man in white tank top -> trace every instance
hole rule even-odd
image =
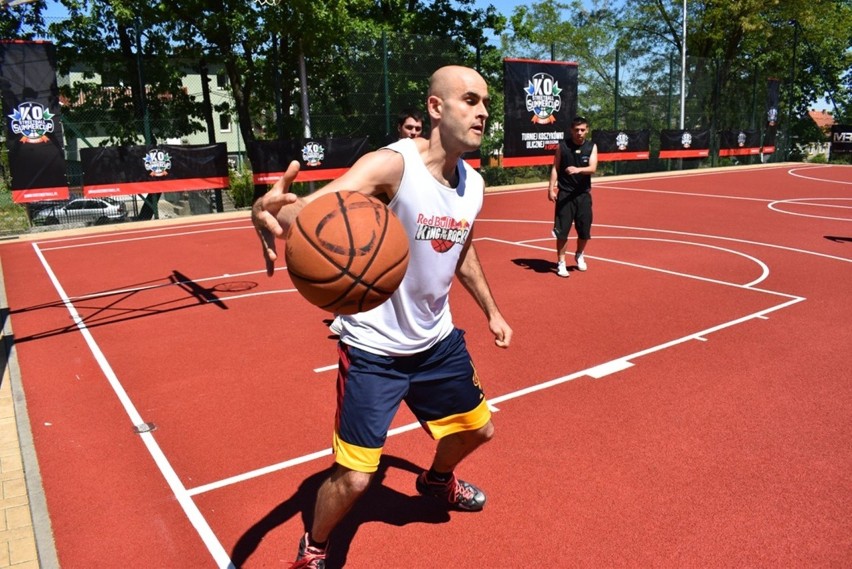
[[[284,176],[253,207],[252,218],[262,242],[269,271],[277,257],[275,237],[284,239],[300,208],[322,194],[356,188],[363,193],[383,197],[405,226],[409,237],[410,257],[407,273],[398,290],[385,303],[369,311],[341,318],[337,423],[334,434],[336,469],[318,491],[313,524],[301,538],[295,567],[324,569],[329,535],[369,485],[378,466],[384,441],[395,412],[404,400],[424,428],[438,442],[432,466],[415,480],[418,493],[442,500],[450,508],[478,512],[485,504],[485,495],[477,486],[455,478],[454,469],[465,457],[493,437],[494,428],[481,385],[464,342],[464,332],[454,327],[448,300],[453,277],[457,277],[482,309],[498,347],[508,348],[513,333],[497,307],[473,244],[473,223],[482,205],[484,186],[481,176],[461,159],[462,155],[480,147],[488,113],[489,93],[484,79],[473,69],[450,65],[436,71],[431,77],[426,107],[432,126],[430,138],[405,139],[363,156],[342,176],[310,196],[300,197],[286,191],[298,173],[298,162],[292,162]]]

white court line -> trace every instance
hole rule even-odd
[[[168,232],[174,232],[182,226],[168,225],[158,227],[154,227],[142,229],[125,229],[122,227],[120,232],[122,236],[131,235],[148,234]],[[101,234],[95,234],[72,236],[48,238],[40,241],[41,245],[47,244],[71,242],[84,241],[94,238],[96,235],[106,237],[114,234],[110,233],[105,233]],[[184,225],[195,228],[204,227],[210,227],[226,225],[232,225],[236,223],[245,224],[247,219],[235,218],[227,220],[193,223],[195,222],[188,222]],[[46,247],[42,247],[43,251],[50,249]],[[253,227],[248,224],[247,228]]]
[[[852,184],[852,181],[831,180],[798,174],[797,172],[801,170],[810,170],[822,168],[830,168],[834,165],[825,165],[823,166],[799,167],[788,170],[788,174],[792,176],[812,181],[842,184]],[[849,171],[852,171],[851,167]]]
[[[848,197],[839,198],[837,197],[811,197],[804,198],[781,200],[776,200],[769,204],[769,209],[776,212],[788,215],[838,221],[852,221],[852,217],[847,217],[839,218],[822,215],[808,214],[781,209],[778,205],[789,204],[802,205],[823,208],[848,209],[852,206],[845,206],[809,203],[810,200],[843,201],[852,202],[852,198]]]
[[[672,239],[667,239],[647,237],[611,236],[596,236],[595,239],[639,240],[656,241],[666,243],[676,243],[719,250],[734,255],[743,257],[757,265],[761,270],[761,275],[756,279],[741,286],[748,287],[746,288],[755,286],[767,278],[770,272],[768,266],[757,258],[739,251],[708,244]],[[610,259],[603,259],[611,262],[615,262],[626,265],[665,272],[682,276],[693,276],[661,269],[657,269],[647,266],[617,261]],[[717,281],[710,279],[712,282],[726,284],[721,281]],[[598,259],[598,257],[589,256],[590,259]],[[551,237],[548,241],[552,241]]]
[[[670,234],[719,240],[758,246],[788,251],[808,255],[846,262],[852,262],[852,259],[845,258],[802,249],[768,243],[747,240],[739,238],[735,238],[704,234],[679,231],[660,229],[625,226],[601,224],[595,224],[595,227],[601,228],[620,229],[639,232],[646,232]],[[515,220],[499,219],[493,218],[491,219],[478,219],[477,223],[482,222],[515,223]],[[552,225],[553,221],[531,221],[528,223],[534,223],[546,225]],[[548,238],[552,240],[552,236]]]
[[[228,554],[193,501],[156,441],[152,431],[138,433],[140,437],[187,517],[195,529],[219,567],[235,568]],[[58,280],[54,272],[45,259],[37,243],[33,243],[33,247],[47,274],[98,364],[134,426],[141,425],[145,422],[133,404],[108,361]]]
[[[197,230],[176,232],[172,233],[128,238],[114,239],[105,240],[53,247],[45,247],[43,251],[50,251],[98,246],[120,244],[130,242],[142,241],[200,234],[227,231],[236,231],[253,230],[252,226],[244,227],[241,226],[226,228]]]

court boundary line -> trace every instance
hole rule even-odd
[[[145,431],[138,434],[175,498],[206,548],[219,567],[235,568],[228,554],[196,504],[186,490],[155,438],[152,431]],[[134,426],[142,425],[144,421],[94,338],[72,302],[36,243],[31,244],[48,277],[87,345],[121,405]]]

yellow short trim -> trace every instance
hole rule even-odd
[[[476,430],[486,425],[491,418],[491,412],[487,402],[484,398],[481,403],[474,409],[468,412],[449,416],[438,420],[427,422],[427,428],[433,438],[437,440],[449,435],[459,432]]]
[[[336,456],[335,461],[339,464],[347,468],[360,472],[371,473],[376,472],[382,451],[382,448],[367,448],[347,443],[339,438],[336,431],[333,438],[333,448]]]

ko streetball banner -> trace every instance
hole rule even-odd
[[[361,138],[315,138],[300,140],[254,141],[248,145],[248,154],[253,173],[254,185],[272,184],[283,175],[292,160],[300,161],[300,170],[295,181],[303,182],[335,179],[351,167],[357,159],[368,151],[368,137]]]
[[[710,138],[710,133],[709,129],[697,130],[679,130],[668,129],[660,131],[660,147],[659,158],[705,158],[709,156]]]
[[[66,172],[62,126],[59,119],[60,105],[55,69],[56,57],[54,44],[46,42],[0,41],[0,91],[2,95],[2,110],[5,117],[6,128],[5,133],[8,152],[13,201],[17,203],[33,202],[42,200],[67,199],[69,195]]]
[[[650,158],[650,130],[595,130],[592,134],[592,140],[597,145],[599,161],[646,160]]]
[[[830,159],[834,158],[841,155],[847,155],[852,154],[852,125],[846,124],[836,124],[831,127]]]
[[[80,150],[83,173],[83,196],[90,197],[141,194],[153,194],[225,188],[229,186],[227,151],[225,142],[209,145],[148,145],[90,148],[84,148]]]
[[[578,68],[576,63],[520,59],[504,59],[504,109],[505,113],[503,166],[523,166],[551,164],[558,144],[566,137],[577,108],[577,94]]]
[[[753,130],[724,130],[719,133],[719,157],[756,155],[760,153],[761,147],[760,135],[759,131]]]

